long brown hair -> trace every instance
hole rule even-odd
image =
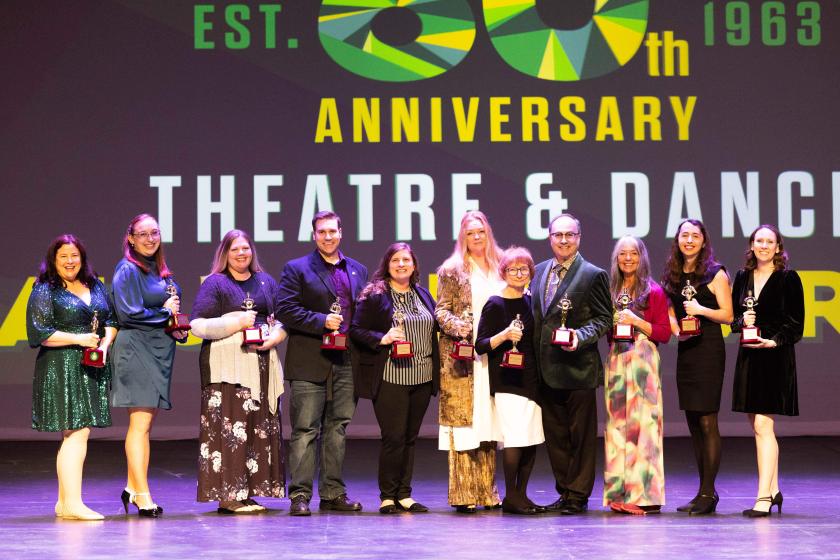
[[[679,247],[679,239],[681,228],[687,223],[699,228],[703,237],[701,249],[697,257],[696,264],[692,276],[699,281],[705,277],[709,269],[720,264],[715,259],[711,241],[704,225],[701,221],[693,219],[685,219],[679,224],[671,246],[671,250],[665,266],[661,281],[662,286],[668,293],[679,293],[682,288],[681,281],[685,259]]]
[[[240,237],[245,239],[249,245],[252,255],[251,261],[249,264],[249,270],[252,274],[263,270],[258,259],[255,245],[249,235],[244,231],[237,229],[233,229],[226,233],[223,237],[215,252],[211,267],[210,274],[217,273],[224,273],[228,268],[228,254],[234,241]]]
[[[150,218],[157,223],[156,218],[148,213],[141,213],[133,218],[130,222],[125,233],[123,243],[123,250],[124,258],[139,268],[145,273],[149,273],[150,267],[144,262],[144,258],[137,252],[129,241],[130,236],[134,234],[134,228],[137,223],[143,220]],[[162,240],[153,257],[156,263],[161,278],[167,278],[173,274],[166,264],[164,254]]]
[[[764,224],[757,227],[751,234],[749,240],[749,245],[745,253],[745,257],[746,261],[744,267],[748,271],[754,270],[757,266],[757,260],[752,249],[752,245],[755,239],[756,233],[761,229],[767,229],[774,233],[779,251],[773,256],[773,265],[775,271],[787,270],[788,254],[784,248],[784,241],[780,232],[776,226],[769,224]]]
[[[72,234],[62,234],[55,238],[48,247],[46,255],[40,266],[37,282],[48,284],[55,289],[65,287],[65,283],[58,273],[55,263],[57,253],[60,248],[65,245],[72,245],[78,250],[80,258],[80,269],[77,277],[86,287],[91,288],[96,281],[97,275],[88,262],[86,248],[80,239],[76,236]]]
[[[466,227],[469,220],[476,220],[481,222],[486,234],[486,243],[485,256],[489,269],[493,274],[497,273],[498,266],[502,251],[495,239],[492,228],[485,214],[477,210],[465,212],[461,220],[459,232],[453,252],[438,269],[438,274],[454,274],[460,279],[464,279],[470,272],[467,256]]]
[[[362,291],[359,297],[359,302],[365,299],[372,294],[380,294],[385,292],[389,287],[388,283],[391,278],[389,270],[389,264],[391,259],[395,253],[404,250],[408,252],[413,260],[414,270],[409,280],[410,287],[414,287],[419,281],[419,263],[415,254],[409,244],[402,242],[397,242],[388,247],[370,281]]]

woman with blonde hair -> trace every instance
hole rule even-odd
[[[449,452],[449,503],[461,513],[474,513],[479,505],[496,508],[500,506],[500,498],[495,484],[496,444],[501,435],[495,417],[486,355],[466,360],[454,359],[452,355],[459,340],[474,344],[477,324],[472,318],[479,313],[491,296],[499,294],[505,285],[498,273],[501,252],[486,216],[481,211],[470,211],[463,216],[453,254],[439,267],[438,298],[435,315],[442,332],[440,337],[441,379],[439,406],[439,449]]]

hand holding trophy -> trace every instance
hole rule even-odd
[[[267,325],[259,325],[255,323],[250,323],[252,324],[242,329],[243,341],[243,345],[262,345],[268,333]],[[246,313],[253,312],[256,314],[255,309],[255,302],[248,292],[246,294],[241,307]]]
[[[692,315],[688,315],[679,320],[680,336],[694,336],[700,334],[700,322],[698,318]],[[698,291],[691,284],[690,280],[686,278],[686,285],[681,292],[686,301],[691,301]]]
[[[462,339],[455,342],[453,350],[450,354],[451,357],[456,360],[467,361],[474,361],[474,346],[467,337],[463,337]],[[462,314],[461,318],[470,328],[470,333],[472,331],[473,316],[471,310],[465,310]]]
[[[104,357],[105,359],[104,353],[97,347],[90,347],[85,349],[82,360],[82,364],[91,367],[101,368],[105,366]],[[94,311],[91,323],[91,331],[95,336],[98,332],[99,325],[98,316],[98,311]]]
[[[631,324],[616,322],[613,329],[613,340],[620,341],[633,341],[633,327]],[[618,297],[615,302],[616,307],[619,313],[629,307],[632,301],[630,295],[626,292],[622,292]]]
[[[554,330],[551,343],[558,346],[569,347],[573,346],[574,341],[573,336],[573,330],[566,328],[566,323],[568,312],[573,308],[572,303],[567,294],[563,294],[565,295],[559,300],[558,304],[561,311],[561,326]]]
[[[748,290],[747,295],[743,300],[743,304],[747,309],[747,313],[744,314],[744,323],[741,334],[740,345],[746,345],[755,344],[760,342],[761,335],[759,327],[755,325],[755,313],[754,308],[758,305],[757,300],[752,294],[752,290]]]
[[[180,313],[180,308],[176,311],[172,311],[165,330],[168,333],[172,333],[177,331],[182,332],[188,332],[190,329],[188,314]],[[170,275],[167,279],[167,285],[165,291],[171,297],[177,297],[177,289]]]
[[[399,340],[393,342],[390,357],[394,359],[408,358],[413,357],[413,344],[407,340]],[[399,309],[395,309],[393,316],[393,322],[396,328],[404,332],[404,327],[405,315],[403,311]]]
[[[323,334],[321,349],[334,350],[340,350],[342,351],[347,349],[347,335],[339,332],[340,324],[332,332]],[[331,314],[341,316],[341,307],[339,299],[337,297],[336,299],[329,308]]]
[[[518,350],[516,341],[513,341],[513,345],[511,350],[504,353],[502,361],[500,365],[502,367],[514,369],[524,369],[525,365],[524,354]],[[524,324],[520,317],[520,314],[516,314],[515,319],[511,322],[511,327],[518,329],[520,332],[524,330]]]

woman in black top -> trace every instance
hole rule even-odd
[[[534,264],[530,253],[522,247],[510,247],[501,257],[498,274],[508,283],[499,296],[490,297],[482,310],[475,346],[478,354],[488,354],[491,393],[494,397],[496,417],[503,436],[504,449],[503,456],[506,490],[502,506],[504,513],[531,514],[544,512],[545,508],[538,506],[527,497],[527,484],[534,465],[537,445],[544,442],[541,409],[537,402],[538,383],[537,362],[533,348],[534,324],[530,295],[525,293],[525,288],[534,274]],[[515,343],[520,356],[515,356],[505,364],[505,354],[513,349]]]
[[[419,274],[417,259],[407,243],[396,243],[389,246],[372,280],[361,292],[349,331],[353,347],[351,355],[356,398],[371,398],[381,433],[381,446],[378,474],[381,503],[378,511],[385,514],[401,510],[414,513],[425,512],[429,509],[411,497],[415,443],[431,397],[438,390],[440,365],[434,313],[436,303],[429,292],[418,284]],[[398,341],[410,341],[412,356],[392,357],[392,344]],[[402,315],[402,323],[394,319],[395,312]]]
[[[798,398],[794,344],[802,338],[804,321],[804,300],[802,283],[797,273],[787,267],[788,257],[781,234],[774,225],[762,225],[752,232],[744,268],[736,273],[732,293],[732,304],[735,311],[735,319],[732,325],[734,332],[742,332],[745,326],[757,326],[760,332],[754,341],[740,345],[735,370],[732,410],[747,413],[755,435],[759,478],[757,499],[753,508],[742,511],[744,515],[750,517],[767,517],[774,504],[781,513],[782,498],[778,480],[778,445],[774,431],[774,414],[798,416]],[[749,295],[758,303],[750,310],[744,303]]]

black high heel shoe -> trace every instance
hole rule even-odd
[[[777,507],[778,512],[781,516],[782,510],[783,497],[781,491],[779,491],[772,497],[770,511],[772,511],[772,505],[778,506]]]
[[[689,515],[704,515],[713,513],[716,511],[716,507],[719,501],[719,495],[715,491],[712,495],[700,494],[695,502],[693,508],[689,511]]]
[[[742,511],[743,516],[750,518],[757,518],[766,517],[770,516],[770,510],[766,511],[758,510],[750,508]],[[769,496],[765,497],[760,497],[756,499],[756,504],[763,502],[769,502],[771,509],[773,504],[773,499]]]
[[[689,513],[693,508],[700,496],[698,493],[692,500],[685,504],[676,508],[676,511],[685,513]]]
[[[123,504],[126,516],[128,514],[129,504],[134,504],[138,511],[138,516],[144,517],[155,518],[159,517],[163,513],[163,509],[158,505],[153,503],[151,508],[141,508],[136,502],[136,496],[148,496],[150,493],[135,493],[127,488],[122,491],[121,500]]]

